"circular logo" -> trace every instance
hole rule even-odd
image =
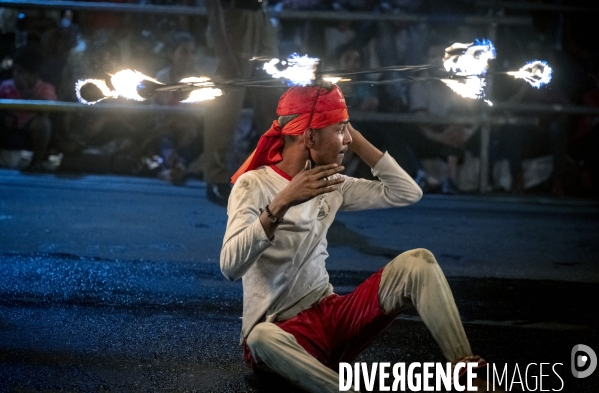
[[[330,212],[330,206],[326,199],[326,195],[325,197],[324,195],[320,197],[319,202],[318,209],[317,220],[321,221],[327,217]]]
[[[597,366],[597,357],[595,352],[589,346],[582,344],[578,344],[573,347],[571,353],[571,370],[574,377],[579,378],[585,378],[591,375],[595,370]],[[586,370],[579,371],[579,369],[583,368],[587,366]],[[584,355],[580,353],[583,351]]]

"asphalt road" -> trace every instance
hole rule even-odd
[[[17,392],[43,391],[122,392],[287,392],[293,388],[257,378],[243,364],[238,341],[242,300],[241,282],[227,282],[221,275],[217,263],[226,221],[226,210],[206,201],[204,183],[195,180],[180,188],[152,179],[109,176],[26,175],[0,170],[0,391]],[[585,380],[572,377],[570,351],[575,344],[585,344],[599,352],[599,319],[595,303],[599,297],[599,206],[596,202],[496,196],[428,196],[409,208],[341,214],[329,234],[330,258],[327,265],[338,293],[346,293],[403,250],[422,247],[432,250],[447,275],[474,351],[500,367],[506,366],[513,380],[517,364],[526,383],[524,391],[532,391],[536,365],[525,376],[524,369],[530,363],[555,365],[558,374],[545,372],[543,389],[570,392],[599,392],[599,370]],[[430,362],[444,360],[423,323],[412,310],[400,316],[382,336],[357,359],[363,362]]]

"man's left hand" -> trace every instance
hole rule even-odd
[[[383,155],[381,151],[373,145],[357,130],[348,122],[346,126],[352,140],[348,147],[354,152],[371,168],[373,168]]]

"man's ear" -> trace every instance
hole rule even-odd
[[[308,128],[304,131],[303,135],[303,139],[304,143],[307,148],[311,148],[313,147],[315,142],[314,137],[314,129],[312,128]]]

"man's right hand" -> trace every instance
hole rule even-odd
[[[326,179],[330,176],[342,172],[345,168],[335,163],[311,168],[311,163],[308,159],[305,166],[273,200],[269,205],[269,209],[275,217],[282,219],[290,207],[298,205],[307,201],[319,195],[331,192],[337,189],[337,185],[343,182],[345,178]],[[279,224],[270,221],[266,212],[263,212],[260,216],[260,221],[268,238],[272,239],[275,231]]]
[[[346,168],[336,164],[320,165],[313,169],[309,160],[301,171],[294,176],[286,187],[268,204],[268,208],[275,217],[280,218],[284,218],[289,208],[303,203],[319,195],[328,193],[336,190],[338,184],[343,183],[344,178],[326,179],[330,176],[341,172]],[[270,221],[265,211],[260,216],[260,221],[269,240],[273,235],[278,224]]]
[[[278,194],[273,203],[280,203],[287,208],[301,204],[319,195],[331,192],[337,189],[337,185],[343,182],[345,178],[326,179],[335,174],[342,172],[345,168],[335,163],[311,168],[311,161],[308,160],[302,171],[298,173],[284,189]]]

